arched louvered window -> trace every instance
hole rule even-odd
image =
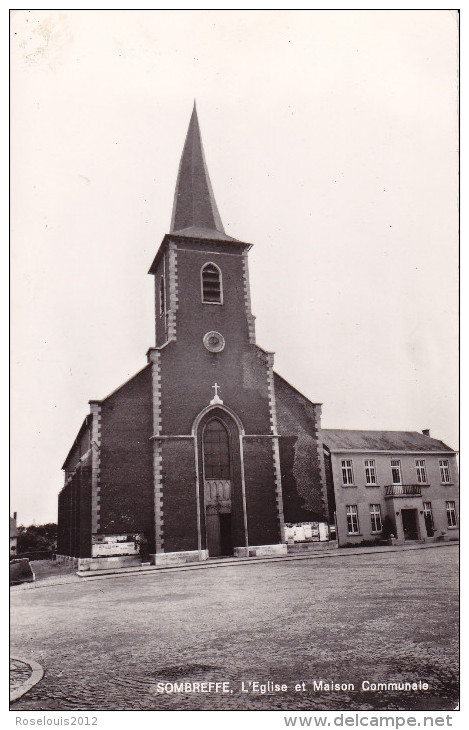
[[[214,419],[208,422],[204,430],[203,437],[204,469],[206,479],[230,479],[230,453],[228,432],[222,423],[218,419]]]
[[[222,283],[222,278],[220,269],[214,263],[209,263],[204,265],[201,272],[202,288],[202,301],[205,303],[211,303],[222,304],[223,300]]]

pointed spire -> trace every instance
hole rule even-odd
[[[170,230],[173,234],[183,232],[187,235],[193,235],[198,237],[221,238],[229,238],[225,234],[214,196],[204,155],[195,100],[178,172]]]

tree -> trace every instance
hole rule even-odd
[[[53,523],[48,523],[43,525],[31,525],[27,527],[21,525],[18,527],[17,548],[17,554],[44,551],[54,552],[56,548],[57,532],[57,524]]]

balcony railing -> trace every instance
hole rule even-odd
[[[385,486],[385,497],[416,497],[421,496],[421,485],[392,484],[392,485]]]

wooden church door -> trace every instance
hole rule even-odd
[[[210,557],[233,554],[233,547],[231,527],[231,467],[230,444],[228,431],[219,419],[214,418],[206,424],[203,434],[204,493],[206,534],[207,538],[207,546]]]

